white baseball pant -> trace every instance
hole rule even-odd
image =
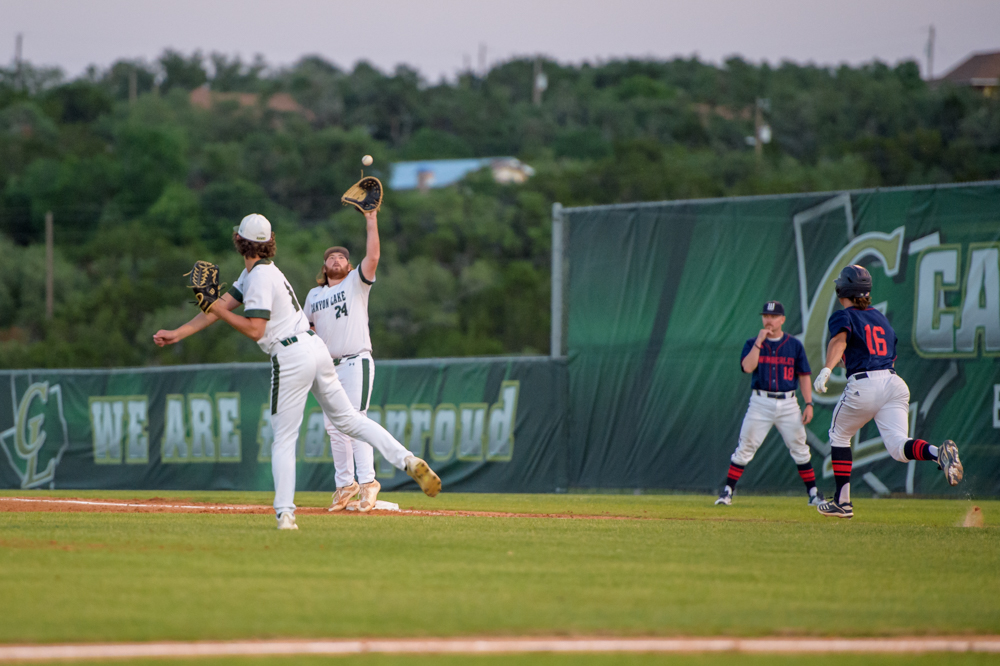
[[[751,395],[749,406],[742,424],[737,447],[731,457],[733,463],[745,466],[751,461],[773,425],[781,435],[795,463],[799,465],[810,462],[811,456],[807,441],[800,408],[793,392],[785,399],[773,398],[761,395],[755,390]]]
[[[353,407],[338,378],[333,362],[325,345],[317,336],[304,333],[297,336],[298,342],[280,348],[272,355],[271,422],[274,438],[272,446],[272,471],[275,488],[274,507],[277,515],[295,509],[294,500],[296,469],[296,448],[308,392],[312,391],[325,415],[338,430],[348,435],[362,440],[377,448],[386,460],[399,469],[405,469],[405,460],[411,453],[391,436],[383,427],[363,415]]]
[[[895,460],[904,462],[908,460],[904,455],[904,445],[908,441],[909,411],[909,390],[905,381],[889,370],[867,371],[867,378],[857,379],[856,375],[849,378],[843,394],[834,411],[829,436],[831,446],[849,447],[853,436],[869,421],[874,419],[887,450]]]
[[[358,482],[363,484],[375,481],[374,452],[370,445],[360,440],[346,435],[333,426],[329,418],[324,415],[325,426],[330,439],[332,455],[335,467],[335,483],[338,488],[349,486],[354,481],[356,471]],[[367,414],[374,378],[374,364],[370,352],[363,352],[353,358],[346,359],[335,365],[339,380],[353,407],[363,414]]]

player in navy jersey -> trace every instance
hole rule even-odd
[[[741,371],[753,374],[751,398],[741,429],[737,448],[732,455],[724,489],[716,500],[715,505],[730,505],[737,482],[772,427],[777,427],[798,469],[799,474],[806,487],[810,505],[819,505],[824,498],[817,488],[804,426],[812,420],[811,386],[808,379],[800,385],[806,405],[804,411],[800,410],[795,392],[799,385],[799,377],[810,377],[810,367],[801,341],[781,331],[785,318],[782,303],[771,300],[764,305],[762,313],[763,327],[756,337],[746,341],[741,356]]]
[[[847,518],[854,516],[850,495],[850,478],[852,467],[851,439],[864,424],[874,419],[890,456],[899,461],[922,460],[937,462],[950,485],[958,485],[964,473],[955,442],[947,440],[936,448],[924,440],[909,438],[909,388],[894,370],[897,337],[886,316],[871,307],[871,275],[864,267],[853,265],[844,268],[835,282],[839,300],[845,309],[833,313],[828,320],[829,340],[825,366],[815,380],[815,390],[826,393],[826,382],[836,364],[843,361],[848,381],[843,394],[835,409],[829,434],[836,491],[831,501],[821,503],[817,509],[823,515]]]

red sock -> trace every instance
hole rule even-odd
[[[731,489],[735,489],[736,484],[742,475],[745,469],[745,466],[741,466],[731,462],[727,478],[727,484]]]

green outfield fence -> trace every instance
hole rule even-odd
[[[814,370],[821,368],[826,341],[825,321],[836,304],[832,280],[847,263],[862,263],[874,274],[873,303],[887,314],[899,336],[897,370],[911,387],[910,434],[936,443],[948,437],[959,442],[966,469],[966,481],[952,489],[932,464],[902,464],[889,459],[873,425],[864,428],[854,443],[855,486],[866,484],[872,491],[962,496],[1000,495],[1000,181],[978,184],[568,208],[554,207],[553,356],[378,362],[370,416],[440,471],[446,489],[456,491],[549,492],[572,488],[715,490],[723,480],[750,394],[749,379],[737,365],[743,342],[759,330],[761,304],[781,299],[787,311],[786,331],[802,338]],[[269,365],[265,363],[139,369],[0,371],[0,488],[85,488],[270,489]],[[318,407],[308,404],[299,441],[299,489],[332,490],[333,468]],[[801,491],[797,470],[774,432],[740,481],[743,489],[773,492]],[[833,486],[826,432],[844,379],[838,370],[826,396],[815,396],[816,416],[807,431],[821,485]],[[384,489],[413,487],[407,476],[378,461],[378,472]]]

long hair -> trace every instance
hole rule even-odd
[[[855,297],[851,298],[853,306],[859,309],[868,309],[871,305],[871,299],[870,295],[868,296],[863,296]]]
[[[236,250],[244,257],[249,257],[256,256],[260,258],[270,258],[274,256],[276,252],[276,246],[275,237],[273,233],[269,241],[263,242],[257,242],[248,240],[240,236],[237,232],[233,232],[233,240]]]
[[[316,277],[316,281],[319,286],[326,286],[328,278],[326,264],[325,266],[325,260]],[[353,265],[348,259],[348,273],[354,269]]]

